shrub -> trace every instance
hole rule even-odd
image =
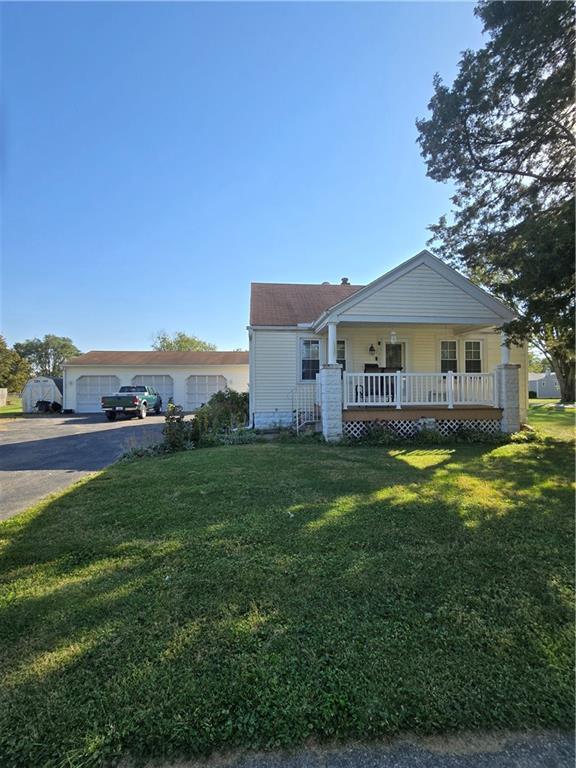
[[[537,398],[537,392],[533,390],[529,390],[528,396],[530,399],[534,399]]]
[[[136,446],[125,451],[120,457],[119,461],[132,461],[147,457],[155,456],[166,452],[166,450],[163,443],[157,443],[146,446]]]
[[[195,429],[198,437],[208,432],[216,432],[229,431],[245,427],[248,421],[248,394],[236,392],[230,389],[214,393],[207,403],[196,412],[194,421],[196,422]]]
[[[399,437],[392,429],[385,425],[377,422],[367,425],[365,433],[358,437],[350,437],[344,436],[341,443],[352,446],[356,445],[379,446],[389,446],[398,444],[404,439]]]
[[[165,414],[165,424],[163,428],[164,443],[163,444],[164,450],[171,452],[186,450],[193,448],[198,439],[195,439],[195,430],[194,419],[186,421],[182,407],[170,403]]]
[[[454,442],[467,443],[481,443],[499,445],[509,442],[510,436],[499,431],[495,433],[489,432],[476,428],[460,426],[449,439]]]
[[[411,439],[414,443],[422,445],[445,445],[451,442],[451,437],[442,435],[439,430],[427,427],[423,427]]]

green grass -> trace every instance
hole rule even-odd
[[[22,402],[20,397],[10,396],[5,406],[0,406],[0,418],[13,417],[20,415],[22,415]]]
[[[562,409],[557,409],[558,400],[546,399],[529,400],[528,417],[529,423],[545,436],[561,439],[568,441],[573,441],[575,436],[575,418],[576,414],[575,410],[570,408]]]
[[[117,465],[1,527],[0,665],[4,678],[0,694],[0,765],[87,768],[127,756],[191,755],[229,748],[290,746],[308,740],[377,739],[405,731],[432,733],[477,728],[572,727],[573,484],[571,446],[564,441],[426,449],[264,444],[218,448]]]

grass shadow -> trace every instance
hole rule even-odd
[[[1,690],[0,756],[15,765],[73,765],[97,764],[123,755],[199,754],[227,747],[288,746],[314,738],[379,738],[405,729],[428,733],[463,728],[566,726],[571,722],[571,699],[572,463],[566,445],[554,443],[411,450],[260,445],[213,449],[115,466],[55,501],[4,524],[0,565],[2,665],[10,683]]]

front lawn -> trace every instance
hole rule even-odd
[[[575,419],[576,413],[574,408],[557,408],[559,400],[541,399],[539,400],[529,400],[528,415],[528,420],[530,424],[543,434],[547,436],[568,440],[574,440],[575,432]]]
[[[395,449],[271,444],[215,448],[117,465],[50,502],[1,525],[0,667],[4,675],[0,703],[0,765],[81,768],[125,756],[191,755],[229,748],[287,746],[313,739],[376,739],[407,731],[429,733],[473,729],[573,726],[572,690],[573,500],[571,446],[563,441],[543,443]]]
[[[13,417],[17,416],[22,415],[22,402],[20,397],[10,395],[5,406],[0,406],[0,418]]]

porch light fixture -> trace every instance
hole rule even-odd
[[[371,356],[374,356],[376,351],[374,346],[375,345],[371,344],[368,351]]]
[[[395,331],[393,329],[390,333],[390,341],[393,345],[394,344],[397,342],[397,335]]]

